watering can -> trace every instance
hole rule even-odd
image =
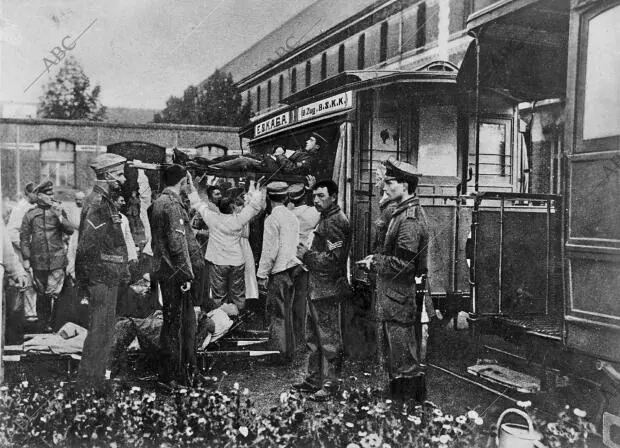
[[[538,432],[534,430],[532,421],[529,415],[520,409],[510,408],[501,413],[497,423],[497,431],[496,444],[497,448],[544,448],[545,446],[540,442],[542,435]],[[522,417],[527,423],[527,425],[511,423],[502,423],[503,419],[509,414],[516,414]]]

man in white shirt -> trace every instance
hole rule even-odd
[[[70,236],[68,247],[68,262],[66,274],[75,280],[75,260],[77,249],[77,245],[79,237],[79,229],[81,218],[81,214],[85,197],[85,194],[81,191],[75,192],[75,207],[69,210],[68,211],[68,217],[74,226],[76,231]]]
[[[294,184],[289,187],[289,197],[290,201],[288,207],[297,218],[299,222],[299,242],[309,248],[312,244],[312,239],[314,235],[314,231],[320,219],[320,214],[316,207],[307,205],[307,189],[304,184]],[[308,287],[309,275],[308,271],[301,268],[295,277],[294,298],[292,307],[293,319],[293,325],[295,337],[298,347],[304,347],[306,342],[306,323],[307,317],[306,308],[306,299],[308,295]],[[316,182],[313,176],[307,176],[310,191]]]
[[[241,311],[245,306],[245,259],[240,241],[244,231],[244,226],[257,216],[264,207],[266,190],[263,188],[257,189],[254,184],[250,182],[250,188],[247,194],[248,204],[238,213],[233,213],[232,201],[225,199],[220,204],[219,211],[214,211],[207,201],[201,200],[190,178],[188,199],[189,197],[191,208],[196,209],[209,229],[209,239],[205,256],[209,266],[209,278],[214,305],[219,306],[224,303],[234,303]]]
[[[270,319],[269,327],[271,344],[282,353],[283,359],[290,362],[293,358],[295,347],[295,340],[293,328],[293,313],[294,273],[295,269],[300,263],[296,256],[296,249],[299,239],[299,224],[297,218],[285,205],[288,200],[288,185],[283,182],[272,182],[267,187],[267,194],[273,212],[265,219],[262,251],[257,276],[262,285],[267,287],[267,314]]]
[[[24,189],[24,196],[12,210],[6,229],[10,241],[17,256],[19,262],[23,267],[23,259],[20,246],[20,230],[23,218],[29,210],[35,207],[37,196],[34,190],[35,185],[31,182],[26,185]],[[36,293],[34,289],[32,276],[30,272],[26,271],[26,277],[27,281],[26,286],[19,294],[18,302],[24,306],[24,313],[26,320],[33,321],[37,321],[36,304]]]

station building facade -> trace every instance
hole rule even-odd
[[[122,153],[145,162],[163,163],[175,147],[207,158],[211,158],[240,152],[238,128],[232,127],[161,124],[129,124],[43,119],[0,119],[0,145],[2,189],[2,197],[15,198],[27,182],[40,182],[46,179],[52,180],[58,189],[87,191],[93,185],[94,175],[89,165],[98,154],[109,151]]]

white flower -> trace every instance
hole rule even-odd
[[[239,386],[240,387],[238,382],[235,382],[233,385],[233,389],[235,390],[239,390]]]
[[[342,398],[346,399],[345,400],[349,398],[349,392],[345,390],[342,393]]]
[[[439,437],[439,442],[443,444],[446,444],[452,440],[452,439],[449,435],[445,434],[440,436]]]
[[[462,415],[461,415],[457,417],[456,416],[455,422],[456,420],[456,423],[462,424],[466,423],[466,417]]]
[[[282,392],[280,395],[280,401],[283,405],[284,404],[287,402],[289,395],[287,392]]]
[[[431,438],[431,442],[436,443],[440,442],[439,441],[439,437],[435,436],[432,436]]]
[[[346,422],[345,425],[350,428],[353,428],[354,426],[354,424],[350,422]]]
[[[450,414],[446,414],[444,417],[446,422],[452,422],[454,419],[454,417]]]
[[[532,406],[532,402],[528,400],[526,401],[517,401],[517,406],[521,407],[525,409],[526,409]]]
[[[28,381],[24,381],[20,384],[25,388],[28,387],[29,384]]]
[[[384,443],[382,446],[382,448],[391,448],[391,445],[387,443]]]
[[[247,395],[249,394],[249,390],[248,388],[244,388],[242,392],[243,395]]]
[[[385,402],[387,404],[391,404],[392,402],[392,400],[388,399],[386,399]]]
[[[443,426],[442,424],[442,427],[443,429],[448,431],[452,429],[451,425],[444,424]]]
[[[440,409],[436,408],[434,409],[433,410],[433,414],[440,417],[443,416],[443,412]]]
[[[468,410],[467,416],[470,420],[474,420],[479,417],[478,413],[476,411],[472,410],[470,410],[469,412]]]
[[[573,412],[576,416],[581,418],[585,418],[587,414],[586,411],[576,408],[574,408]]]
[[[186,427],[185,430],[185,434],[189,437],[191,437],[193,435],[193,431],[191,427]]]
[[[243,435],[245,437],[247,437],[249,432],[248,428],[246,426],[242,426],[240,427],[239,428],[239,433]]]
[[[203,425],[207,423],[206,419],[204,417],[200,417],[198,420],[198,424],[199,424]]]
[[[131,393],[135,392],[139,392],[141,391],[140,387],[134,386],[133,386],[130,391]]]
[[[187,392],[187,389],[183,388],[179,390],[179,393],[184,394],[188,393]]]
[[[357,444],[353,443],[349,443],[346,447],[347,448],[359,448],[361,447]]]
[[[481,417],[477,417],[474,421],[475,424],[479,426],[483,424],[484,422],[482,418]]]

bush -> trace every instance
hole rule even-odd
[[[344,387],[343,381],[332,388],[333,400],[318,407],[307,402],[300,394],[285,392],[281,394],[279,404],[260,416],[249,398],[249,391],[236,385],[225,394],[217,390],[213,381],[193,388],[183,388],[164,394],[133,387],[117,387],[108,394],[77,390],[69,384],[48,385],[40,384],[34,386],[24,382],[14,386],[0,388],[0,446],[17,447],[61,446],[113,447],[190,447],[207,446],[211,447],[334,446],[351,448],[412,446],[417,447],[466,447],[487,445],[490,435],[482,430],[483,421],[474,411],[456,417],[444,413],[433,404],[396,403],[382,398],[380,391]]]

